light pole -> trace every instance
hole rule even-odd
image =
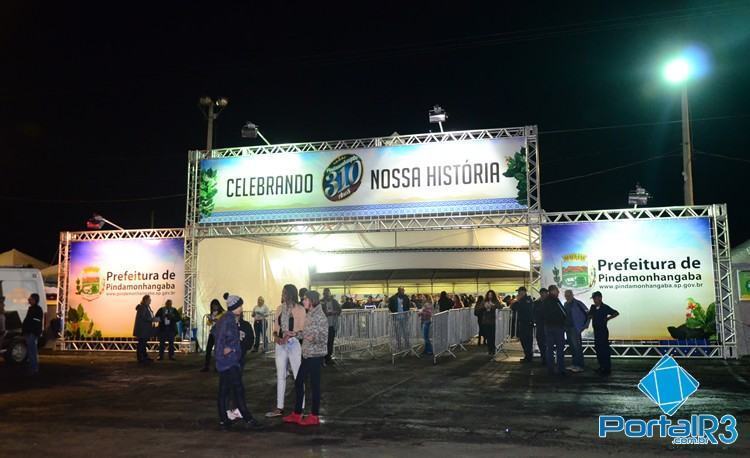
[[[207,120],[208,125],[207,129],[206,152],[210,157],[212,154],[213,126],[214,121],[220,113],[229,103],[227,98],[222,97],[215,100],[210,97],[204,96],[199,99],[199,106]]]
[[[690,63],[686,58],[677,58],[667,63],[664,69],[664,77],[669,83],[681,85],[682,142],[683,162],[684,194],[684,206],[694,206],[692,168],[692,149],[690,129],[689,111],[687,83],[692,71]]]

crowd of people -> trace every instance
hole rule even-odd
[[[530,297],[525,287],[518,288],[516,296],[507,295],[501,300],[493,289],[479,296],[456,294],[449,296],[445,290],[435,297],[430,294],[407,295],[403,287],[373,308],[377,308],[384,303],[393,315],[394,338],[403,339],[404,348],[411,348],[407,330],[408,311],[417,310],[424,340],[424,355],[433,354],[430,332],[434,314],[453,309],[473,306],[479,330],[478,345],[485,346],[489,355],[495,354],[496,310],[509,307],[513,314],[513,327],[524,351],[523,363],[533,363],[533,341],[535,335],[542,361],[549,373],[565,376],[567,372],[582,372],[584,368],[582,333],[593,323],[595,348],[599,364],[598,373],[608,375],[611,369],[607,322],[618,316],[618,312],[602,302],[602,293],[596,292],[591,296],[593,303],[589,308],[575,297],[570,289],[564,292],[564,303],[559,298],[560,291],[556,285],[542,288],[538,300]],[[342,296],[343,305],[325,288],[321,294],[289,284],[283,287],[273,334],[277,392],[275,408],[266,414],[267,418],[281,417],[283,422],[309,426],[320,424],[320,395],[322,369],[334,363],[333,354],[339,318],[344,309],[359,308],[351,297]],[[247,352],[268,351],[268,323],[272,314],[263,297],[259,297],[250,315],[252,324],[243,317],[244,300],[238,296],[224,293],[225,307],[217,298],[211,301],[207,323],[210,327],[202,372],[210,371],[212,356],[215,370],[219,375],[217,405],[220,427],[230,430],[234,421],[241,421],[253,429],[260,425],[246,405],[242,374]],[[155,334],[159,337],[159,361],[167,350],[169,359],[174,359],[174,337],[177,333],[175,326],[180,317],[169,299],[155,314],[150,307],[151,299],[147,294],[136,308],[134,334],[138,339],[137,361],[142,364],[151,363],[146,351],[147,340]],[[289,374],[293,376],[295,400],[291,412],[285,412],[286,385]],[[310,386],[312,406],[305,416],[305,384]],[[564,361],[565,342],[570,348],[573,363],[566,368]],[[375,304],[373,297],[369,296],[367,303]],[[34,313],[26,317],[33,321]]]

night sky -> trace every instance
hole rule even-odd
[[[693,119],[695,199],[697,204],[728,203],[732,245],[750,238],[750,214],[746,211],[750,162],[750,1],[556,3],[557,7],[525,1],[523,7],[506,2],[351,2],[336,5],[319,2],[238,2],[220,7],[218,2],[103,2],[79,7],[70,2],[3,2],[0,20],[0,152],[2,160],[0,250],[16,248],[47,261],[55,260],[59,230],[83,230],[85,220],[95,211],[127,228],[149,227],[153,211],[156,227],[181,227],[184,223],[187,150],[205,148],[205,121],[196,103],[201,95],[229,97],[230,104],[218,120],[214,147],[255,144],[239,137],[242,124],[251,119],[273,143],[296,142],[428,132],[427,109],[439,103],[451,114],[446,127],[452,130],[539,125],[543,207],[549,211],[626,207],[627,193],[638,181],[653,194],[652,206],[682,205],[679,92],[661,80],[661,63],[688,44],[704,49],[710,57],[710,72],[689,87]]]

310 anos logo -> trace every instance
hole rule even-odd
[[[664,355],[650,371],[641,380],[638,387],[645,396],[660,408],[664,414],[655,419],[646,420],[640,419],[626,419],[620,415],[600,415],[599,420],[599,437],[604,438],[613,433],[624,433],[627,438],[671,438],[674,445],[717,445],[721,443],[727,445],[734,443],[738,437],[736,418],[732,415],[724,415],[720,418],[714,415],[706,414],[693,415],[688,419],[670,419],[690,397],[698,391],[699,382],[683,368],[670,355]]]
[[[362,178],[364,173],[362,160],[357,155],[351,154],[346,154],[338,157],[326,168],[323,177],[323,192],[327,199],[334,202],[340,201],[345,199],[357,191],[361,184]]]

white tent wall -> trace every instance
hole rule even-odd
[[[311,267],[313,272],[318,273],[363,271],[375,270],[408,269],[494,270],[529,272],[529,259],[528,252],[516,251],[465,251],[433,252],[429,251],[419,252],[395,252],[359,253],[320,253],[315,256]]]
[[[291,283],[300,287],[309,285],[309,270],[301,251],[282,248],[245,240],[219,238],[201,240],[198,249],[198,271],[196,316],[201,318],[208,313],[210,301],[216,297],[224,305],[221,295],[225,292],[241,296],[245,303],[245,309],[250,310],[255,306],[258,296],[263,296],[271,310],[275,310],[280,302],[281,291],[284,284]],[[202,322],[199,326],[199,342],[203,342]]]

